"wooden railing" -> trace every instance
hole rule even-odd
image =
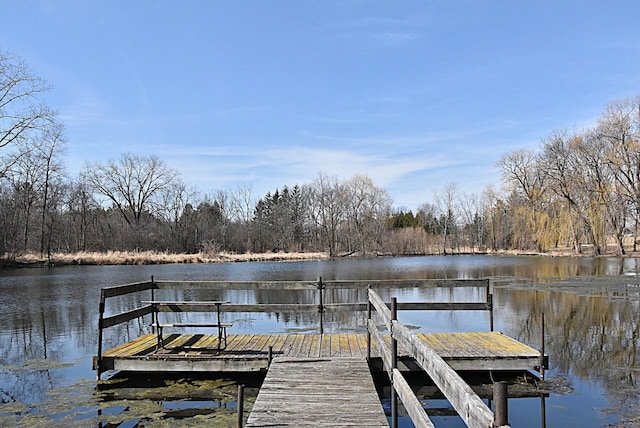
[[[99,378],[102,372],[102,360],[104,336],[105,329],[151,315],[148,326],[157,321],[157,312],[181,312],[180,304],[166,305],[155,305],[147,304],[137,308],[113,315],[105,316],[109,299],[140,293],[139,301],[155,301],[159,290],[217,290],[221,291],[238,290],[317,290],[317,303],[303,304],[293,303],[245,304],[228,303],[219,309],[223,312],[237,313],[241,312],[286,313],[313,312],[318,313],[319,321],[319,333],[324,333],[325,312],[352,311],[366,311],[369,306],[367,302],[325,302],[325,290],[344,289],[365,289],[369,286],[373,286],[377,289],[402,288],[477,286],[486,287],[486,302],[460,303],[399,303],[399,310],[487,310],[491,312],[491,329],[493,329],[492,297],[489,291],[489,281],[485,279],[432,279],[398,280],[355,280],[325,281],[321,278],[316,281],[156,281],[152,276],[150,281],[108,287],[101,289],[98,328],[98,352],[93,364]],[[189,301],[189,306],[182,308],[186,312],[211,312],[211,306],[203,303],[202,307]]]
[[[494,427],[495,415],[473,390],[440,356],[415,334],[397,320],[397,311],[401,308],[409,308],[413,310],[433,310],[435,303],[422,303],[400,304],[394,297],[388,306],[373,289],[368,289],[368,327],[367,340],[368,346],[367,357],[371,359],[371,345],[375,345],[391,381],[392,427],[398,427],[397,397],[401,400],[414,425],[419,428],[434,426],[421,404],[398,368],[398,345],[402,347],[430,377],[462,419],[469,427],[485,428]],[[452,310],[488,309],[481,304],[477,306],[469,303],[448,303],[445,308]],[[388,345],[373,318],[374,309],[391,336],[391,346]],[[491,298],[487,297],[487,302],[491,307]]]

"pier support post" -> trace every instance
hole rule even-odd
[[[322,277],[320,277],[318,283],[319,302],[318,310],[320,315],[320,335],[324,334],[324,311],[323,292],[325,287],[322,281]]]
[[[103,337],[103,323],[105,308],[105,298],[104,289],[101,289],[99,308],[98,333],[98,340],[97,359],[96,364],[97,378],[98,382],[101,378],[102,370],[102,353],[103,343],[102,345]]]
[[[238,389],[237,410],[237,428],[242,428],[243,424],[244,402],[244,385],[238,385]]]
[[[508,389],[507,382],[502,381],[500,382],[495,382],[493,385],[493,397],[495,404],[495,413],[494,427],[509,427],[508,418]]]
[[[268,348],[268,369],[271,365],[273,360],[273,348],[274,347],[270,346]]]

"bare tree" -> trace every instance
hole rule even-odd
[[[28,140],[31,134],[39,132],[55,118],[55,113],[41,100],[42,96],[49,88],[45,81],[34,75],[23,60],[10,52],[4,52],[0,50],[0,152],[2,164],[0,164],[0,178],[4,176],[11,167],[17,160],[18,156],[25,154],[24,150],[12,150],[19,142]]]
[[[356,175],[344,184],[347,222],[351,226],[349,236],[356,238],[355,246],[351,246],[350,251],[359,250],[363,256],[376,247],[380,246],[380,240],[391,210],[391,198],[385,190],[374,185],[372,180],[367,175]]]
[[[610,103],[606,108],[598,122],[595,133],[605,147],[605,157],[604,161],[610,168],[617,184],[618,193],[625,198],[627,202],[633,209],[636,234],[637,239],[638,225],[640,218],[640,96],[636,98]],[[636,251],[636,239],[634,239],[633,250]]]
[[[545,251],[550,244],[549,233],[549,216],[544,207],[548,184],[546,179],[545,170],[541,165],[540,158],[535,151],[521,149],[504,155],[496,164],[502,171],[502,179],[510,191],[516,192],[524,203],[514,207],[514,221],[521,223],[523,227],[516,227],[514,239],[523,243],[528,242],[539,251]]]
[[[84,175],[95,191],[111,202],[134,233],[136,240],[136,248],[139,244],[141,221],[144,215],[157,213],[157,202],[161,192],[174,185],[178,176],[178,172],[170,168],[161,160],[155,156],[148,157],[125,153],[119,159],[93,165],[88,164],[84,170]]]
[[[251,232],[251,223],[253,218],[256,201],[254,196],[252,187],[249,185],[239,185],[231,192],[231,213],[233,219],[245,233],[242,233],[244,241],[244,250],[246,251],[250,249],[252,245]]]
[[[594,217],[589,215],[592,199],[580,176],[583,172],[580,158],[577,148],[582,138],[581,133],[570,133],[565,130],[553,132],[544,142],[543,161],[546,175],[549,181],[549,188],[566,202],[569,212],[572,217],[572,229],[574,246],[576,253],[581,253],[581,242],[580,237],[583,233],[588,242],[594,246],[594,253],[599,256],[602,252],[602,241],[598,236],[597,225],[594,221]]]
[[[440,217],[442,240],[442,253],[447,256],[447,245],[449,240],[457,225],[457,215],[456,204],[458,191],[456,182],[450,182],[440,191],[434,191],[434,200],[439,211]],[[455,246],[452,241],[452,250]]]
[[[89,244],[89,239],[90,227],[95,222],[99,208],[99,204],[94,198],[92,192],[88,184],[80,178],[76,180],[71,181],[67,195],[66,206],[68,220],[66,243],[66,248],[70,251],[86,251]],[[98,240],[96,234],[94,233],[91,240],[91,244],[96,245]]]
[[[321,173],[312,183],[310,189],[310,195],[312,215],[316,223],[321,230],[324,238],[329,248],[330,257],[335,257],[338,252],[338,234],[339,228],[345,219],[344,187],[335,176],[331,177]]]
[[[50,263],[51,251],[51,242],[54,224],[56,217],[57,204],[63,201],[59,192],[62,187],[62,180],[64,173],[64,167],[60,157],[63,153],[66,142],[63,133],[63,125],[54,123],[45,129],[42,141],[37,146],[37,152],[42,164],[44,176],[42,192],[40,253],[44,254],[46,248],[47,256]],[[52,197],[55,190],[57,192],[56,197]],[[53,200],[58,203],[52,203]]]
[[[173,182],[169,184],[159,191],[159,201],[157,213],[163,224],[167,226],[169,230],[169,236],[167,240],[166,246],[172,248],[177,252],[195,252],[195,246],[192,241],[192,237],[195,228],[194,219],[191,212],[197,193],[195,189],[187,185],[176,177]]]

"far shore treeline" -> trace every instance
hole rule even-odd
[[[515,250],[540,253],[558,251],[598,255],[608,253],[620,255],[635,250],[640,216],[640,97],[609,103],[592,129],[559,130],[542,139],[539,149],[520,149],[503,155],[496,164],[502,172],[503,190],[490,187],[478,194],[467,193],[452,182],[433,192],[433,201],[422,203],[415,212],[394,205],[386,190],[375,185],[368,176],[359,174],[344,180],[321,173],[311,183],[286,183],[265,195],[255,195],[248,184],[202,194],[180,178],[180,174],[157,156],[123,153],[119,158],[88,165],[74,178],[65,171],[65,126],[44,99],[49,89],[16,54],[0,50],[0,256],[7,262],[26,254],[38,254],[45,259],[56,253],[159,252],[165,254],[202,254],[206,255],[280,252],[303,253],[325,253],[332,257],[351,255],[361,256],[471,253]]]

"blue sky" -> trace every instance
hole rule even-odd
[[[23,0],[1,2],[0,48],[13,50],[54,87],[46,99],[65,123],[68,142],[67,164],[71,174],[80,170],[86,162],[104,161],[126,152],[158,156],[180,171],[184,180],[204,193],[250,184],[256,197],[282,186],[311,182],[320,172],[346,179],[358,173],[369,175],[375,184],[388,190],[396,207],[413,208],[433,199],[433,191],[455,181],[461,192],[480,192],[488,183],[500,187],[499,172],[493,165],[501,155],[514,149],[538,147],[542,138],[556,129],[591,126],[608,102],[640,95],[640,1],[517,1],[495,0],[387,1],[348,0],[334,1],[109,1]]]

